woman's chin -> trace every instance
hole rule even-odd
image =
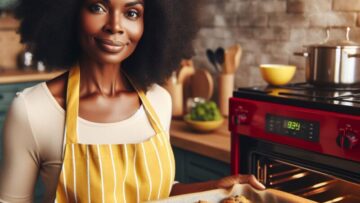
[[[96,62],[94,63],[103,64],[119,64],[127,58],[127,56],[125,56],[122,54],[116,54],[102,53],[98,54],[100,53],[91,55],[94,57],[88,58],[85,60]]]

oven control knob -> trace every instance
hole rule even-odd
[[[241,106],[239,106],[235,111],[233,116],[232,117],[233,122],[235,125],[244,124],[248,124],[249,122],[248,110],[247,110]]]
[[[344,149],[353,149],[358,144],[359,140],[356,133],[351,131],[341,131],[338,136],[336,141],[337,141],[338,146],[339,146]]]
[[[248,113],[247,111],[243,110],[244,111],[240,111],[236,116],[239,124],[247,124],[249,120]]]

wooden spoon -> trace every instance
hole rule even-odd
[[[235,67],[234,65],[235,69],[234,71],[235,73],[238,68],[239,68],[241,60],[242,54],[242,49],[240,45],[238,44],[236,45],[235,60]]]
[[[227,74],[231,74],[233,73],[235,68],[234,69],[235,63],[234,65],[235,61],[235,53],[233,49],[230,48],[225,51],[225,60],[223,68],[223,72],[221,73]]]
[[[226,64],[224,68],[227,69],[223,72],[226,74],[232,74],[236,72],[236,70],[240,64],[240,63],[242,52],[241,46],[238,44],[237,44],[230,47],[226,50],[226,55],[225,60],[226,60],[225,64]]]

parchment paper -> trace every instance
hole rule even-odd
[[[259,191],[254,189],[248,184],[243,184],[241,185],[239,184],[234,186],[232,189],[228,190],[222,189],[213,190],[202,192],[183,195],[175,196],[166,199],[155,201],[151,201],[151,203],[196,203],[200,200],[204,200],[210,203],[220,203],[224,199],[231,196],[239,195],[243,195],[253,203],[314,203],[316,202],[306,199],[284,192],[277,190],[271,189],[267,189],[263,191]]]

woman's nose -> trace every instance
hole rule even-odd
[[[105,28],[105,31],[109,33],[114,34],[118,33],[123,34],[124,32],[124,31],[121,20],[121,16],[120,12],[116,11],[110,13],[108,21],[104,28]]]

